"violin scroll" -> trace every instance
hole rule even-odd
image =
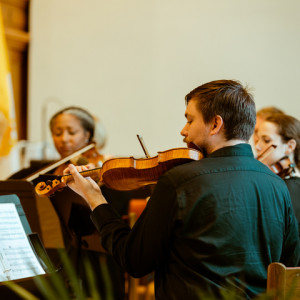
[[[54,181],[49,180],[45,183],[46,182],[40,182],[36,185],[35,190],[38,195],[42,197],[46,197],[51,195],[52,194],[56,191],[66,186],[66,183],[62,182],[57,179],[52,180]]]

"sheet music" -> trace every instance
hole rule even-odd
[[[0,206],[0,281],[14,280],[44,274],[45,273],[40,264],[32,249],[25,232],[16,208],[15,204],[11,203],[1,203]]]

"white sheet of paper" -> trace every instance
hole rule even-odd
[[[0,206],[0,281],[12,280],[36,276],[37,275],[45,274],[45,272],[42,268],[29,242],[23,227],[15,205],[12,203],[1,203]]]

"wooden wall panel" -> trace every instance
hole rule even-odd
[[[7,40],[9,58],[12,76],[13,87],[15,103],[16,118],[18,131],[19,140],[23,139],[27,139],[27,90],[28,74],[27,76],[28,68],[28,48],[30,40],[29,31],[29,8],[30,0],[0,0],[4,22],[5,32]]]

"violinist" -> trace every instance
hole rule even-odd
[[[281,176],[286,183],[290,193],[293,207],[299,225],[300,227],[300,146],[300,121],[293,117],[285,114],[275,114],[270,116],[258,126],[257,139],[255,146],[258,155],[262,153],[265,149],[271,145],[277,146],[270,153],[263,161],[263,163],[270,167],[277,175]]]
[[[72,162],[76,165],[85,164],[83,165],[89,164],[93,167],[101,166],[103,161],[110,157],[99,153],[99,151],[106,143],[106,133],[103,126],[100,122],[96,122],[94,117],[86,110],[80,107],[71,106],[63,109],[57,112],[51,117],[49,125],[53,142],[56,150],[62,159],[72,154],[93,142],[95,143],[95,147],[90,150],[72,158]],[[28,168],[23,169],[9,177],[9,179],[21,179],[29,177],[35,172],[41,170],[49,166],[49,162],[36,162],[35,165]],[[56,167],[51,169],[46,173],[51,174],[62,175],[62,171],[68,164],[59,164],[59,161],[55,163]]]
[[[109,156],[98,152],[104,147],[106,140],[106,133],[101,123],[91,114],[86,109],[75,106],[69,106],[55,113],[50,120],[49,125],[54,145],[61,158],[58,162],[55,162],[56,168],[49,167],[52,169],[43,176],[63,175],[63,171],[70,162],[59,164],[65,158],[71,156],[79,150],[94,142],[95,146],[88,151],[71,158],[71,162],[76,165],[88,165],[92,168],[99,167]],[[72,227],[72,231],[79,231],[80,233],[90,231],[90,220],[89,215],[83,215],[85,211],[83,206],[79,205],[70,204],[74,198],[79,197],[72,191],[65,191],[51,197],[51,202],[46,198],[38,199],[39,212],[41,225],[43,229],[43,236],[47,251],[51,258],[55,262],[60,263],[56,253],[56,248],[65,247],[73,264],[77,267],[79,277],[82,281],[84,286],[88,285],[85,277],[82,257],[78,258],[78,254],[79,250],[72,244],[69,236],[66,232],[64,226],[57,226],[56,222],[57,216],[56,211],[61,216],[67,209],[65,208],[70,206],[70,216],[68,220],[68,228]],[[90,250],[80,249],[81,256],[87,256],[93,266],[93,270],[97,275],[97,281],[100,287],[99,291],[104,299],[105,293],[103,278],[101,275],[100,256],[105,256],[110,278],[114,283],[114,295],[116,299],[123,299],[125,294],[125,286],[124,271],[118,266],[110,255],[105,254]],[[118,194],[103,186],[103,192],[120,215],[124,215],[128,213],[128,205],[129,199],[128,195]],[[38,170],[31,168],[27,170],[23,170],[14,175],[13,178],[20,176],[25,177]],[[63,243],[59,242],[60,231],[62,231],[63,239]]]
[[[63,109],[54,114],[50,120],[50,128],[55,148],[62,158],[67,157],[78,150],[97,140],[96,147],[88,151],[79,156],[72,158],[71,162],[77,165],[87,165],[91,168],[100,167],[109,156],[101,154],[97,151],[104,146],[106,139],[106,133],[100,122],[96,122],[94,117],[86,110],[80,107],[71,106]],[[97,276],[97,280],[101,297],[105,298],[106,291],[104,287],[104,280],[101,274],[100,257],[104,255],[108,269],[110,278],[113,283],[113,290],[115,299],[124,299],[125,293],[125,286],[124,271],[116,264],[111,256],[94,251],[86,250],[80,252],[90,260],[94,272]],[[115,198],[111,191],[104,187],[103,188],[110,202],[113,205],[120,215],[125,215],[128,211],[128,205],[129,197],[117,194],[118,198]],[[84,221],[82,217],[83,212],[83,207],[78,208],[74,206],[70,217],[69,224],[73,224],[75,228],[79,228],[79,231],[84,231]],[[63,171],[70,162],[61,165],[52,172],[56,175],[63,175]],[[84,272],[84,267],[80,265],[79,271],[79,275],[83,281],[83,285],[87,285]],[[69,249],[69,254],[74,255],[78,252],[67,245]],[[82,258],[78,258],[80,259],[79,265],[83,262]],[[74,256],[74,264],[78,264]],[[69,242],[65,238],[65,243]]]
[[[296,266],[299,259],[299,241],[296,221],[293,215],[288,191],[283,181],[264,165],[256,160],[248,143],[255,126],[255,105],[251,94],[238,81],[228,80],[217,80],[202,85],[191,91],[186,97],[186,123],[181,132],[185,143],[190,147],[200,149],[205,157],[199,160],[177,166],[164,173],[159,179],[145,209],[132,229],[120,219],[112,207],[106,200],[99,187],[91,178],[84,178],[78,171],[88,170],[85,166],[76,167],[71,164],[63,173],[73,175],[74,181],[69,182],[68,186],[81,195],[92,209],[91,217],[101,236],[102,245],[132,276],[139,277],[155,271],[155,296],[157,300],[180,299],[199,299],[200,295],[209,298],[220,298],[222,289],[234,291],[243,299],[249,299],[265,291],[268,264],[274,261],[279,261],[289,266]]]
[[[256,116],[256,122],[253,137],[254,141],[254,145],[257,141],[257,132],[260,125],[266,118],[274,114],[280,113],[284,113],[282,110],[274,106],[267,106],[269,107],[265,107],[257,111]]]
[[[95,121],[93,116],[87,111],[79,107],[67,107],[53,115],[50,121],[50,128],[55,148],[62,158],[66,157],[92,142],[94,138],[95,126]],[[97,149],[104,145],[106,137],[103,136],[96,148],[95,148],[80,156],[73,159],[73,163],[77,165],[84,164],[91,164],[91,167],[95,167],[100,166],[104,160],[104,156],[98,153]],[[67,164],[63,164],[54,171],[54,174],[58,175],[62,175],[62,171],[65,169]]]

